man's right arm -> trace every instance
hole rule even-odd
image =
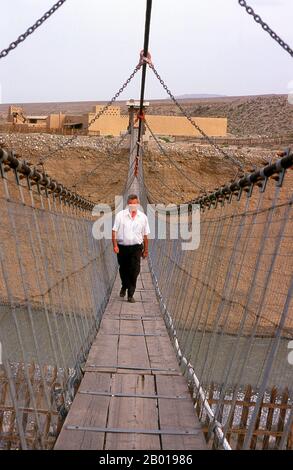
[[[120,253],[119,252],[119,247],[118,247],[116,235],[118,233],[114,230],[112,230],[112,239],[113,249],[116,254]]]
[[[119,249],[117,241],[117,233],[119,226],[119,216],[117,213],[115,219],[114,224],[112,230],[112,239],[113,249],[116,254],[120,253],[119,252]]]

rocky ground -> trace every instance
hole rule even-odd
[[[120,194],[123,190],[127,176],[129,145],[126,138],[118,148],[120,139],[115,138],[79,136],[63,150],[55,150],[69,140],[67,136],[34,133],[30,134],[10,134],[0,133],[0,143],[17,152],[22,157],[38,165],[43,159],[45,171],[67,186],[72,187],[83,195],[95,201],[111,202],[115,194]],[[153,199],[171,202],[182,202],[194,198],[203,190],[212,190],[216,187],[229,181],[240,174],[233,161],[225,158],[208,145],[189,142],[172,142],[172,138],[160,139],[166,155],[162,155],[154,141],[148,143],[144,158],[144,172],[146,184]],[[193,116],[227,117],[229,135],[245,137],[258,136],[278,136],[291,134],[293,143],[293,105],[289,104],[287,95],[265,95],[260,96],[208,98],[181,100],[182,105]],[[275,158],[278,148],[265,148],[222,145],[224,151],[241,162],[245,171],[250,171]],[[91,109],[95,102],[74,103],[36,103],[24,105],[25,112],[32,114],[46,114],[53,112],[80,113]],[[150,101],[149,114],[180,115],[178,108],[169,100]],[[0,117],[5,118],[8,110],[8,105],[0,105]],[[126,102],[119,102],[123,114],[127,113]]]
[[[68,141],[69,137],[46,134],[0,134],[0,145],[10,150],[14,150],[18,156],[31,162],[47,172],[51,176],[66,186],[73,189],[93,201],[111,202],[115,193],[120,194],[124,186],[128,169],[128,150],[124,143],[117,149],[120,139],[109,139],[79,136],[67,147],[61,150],[56,150]]]
[[[164,147],[166,155],[162,155],[153,141],[146,152],[145,159],[144,171],[146,183],[154,199],[157,200],[161,194],[164,200],[175,202],[183,202],[192,199],[204,191],[210,191],[234,179],[245,172],[249,172],[264,165],[268,162],[277,158],[275,150],[260,148],[250,148],[224,147],[224,151],[243,165],[243,172],[232,161],[224,157],[208,145],[189,143],[164,144]]]
[[[228,131],[231,135],[244,137],[251,136],[277,136],[289,133],[293,133],[293,105],[289,103],[287,95],[258,95],[252,96],[209,98],[185,99],[180,101],[182,105],[192,116],[205,117],[228,117]],[[57,103],[54,102],[50,103],[25,103],[23,106],[25,114],[34,115],[56,113],[60,112],[71,114],[76,114],[89,112],[93,106],[103,102],[73,102]],[[149,114],[174,115],[181,115],[180,111],[169,99],[157,100],[150,101]],[[5,120],[8,112],[8,104],[0,104],[0,122]],[[128,112],[125,101],[116,103],[121,107],[122,115]]]
[[[79,136],[67,147],[61,150],[55,150],[68,141],[68,137],[48,134],[0,134],[0,145],[15,151],[17,155],[42,168],[41,163],[48,174],[61,182],[66,186],[74,189],[83,195],[95,201],[111,202],[114,196],[120,194],[123,190],[127,176],[128,166],[129,144],[126,137],[122,142],[120,138],[108,138]],[[160,151],[154,141],[149,142],[145,151],[144,160],[144,172],[146,184],[154,200],[160,199],[164,202],[184,202],[191,199],[200,194],[201,190],[210,190],[233,179],[241,173],[232,161],[224,157],[208,145],[182,142],[172,143],[161,140],[161,144],[164,150],[165,155]],[[225,146],[223,149],[227,154],[241,162],[245,171],[250,171],[277,157],[276,150],[260,148]]]

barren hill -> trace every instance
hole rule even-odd
[[[82,194],[95,200],[111,201],[114,195],[123,190],[126,178],[128,165],[128,151],[126,142],[116,152],[115,148],[120,139],[79,137],[74,144],[59,153],[54,151],[67,137],[44,134],[0,134],[0,139],[5,147],[15,150],[19,155],[37,164],[43,155],[52,152],[52,156],[46,160],[45,169],[51,175],[70,187],[76,184],[75,189]],[[216,152],[204,144],[195,144],[184,142],[175,144],[162,141],[170,160],[159,154],[154,142],[150,142],[144,161],[146,182],[151,192],[155,194],[159,187],[162,199],[174,202],[185,201],[196,196],[200,185],[211,190],[235,177],[235,166],[228,161],[223,161]],[[229,133],[240,136],[257,135],[280,135],[291,132],[293,141],[293,106],[288,103],[286,96],[282,95],[265,96],[206,98],[180,101],[191,115],[200,116],[228,117]],[[253,148],[229,145],[225,147],[226,152],[237,157],[244,165],[245,170],[249,171],[256,166],[261,166],[271,158],[276,158],[276,147],[260,148]],[[25,112],[29,114],[46,114],[53,112],[79,113],[88,111],[96,102],[76,102],[72,103],[33,103],[24,105]],[[151,101],[148,112],[153,114],[178,115],[178,109],[168,100]],[[8,105],[0,105],[0,116],[7,113]],[[122,113],[127,113],[126,102],[119,102]],[[184,177],[184,173],[189,175],[189,182]],[[172,187],[177,191],[177,198],[172,191]],[[194,181],[192,185],[190,178]]]
[[[96,202],[112,202],[115,195],[121,194],[125,184],[128,170],[129,148],[129,142],[125,141],[118,147],[119,138],[107,138],[80,136],[66,148],[60,151],[56,150],[67,141],[69,137],[45,134],[0,134],[0,142],[5,148],[12,149],[21,157],[26,159],[36,165],[41,162],[43,155],[49,155],[45,162],[44,169],[50,175],[64,184]],[[211,190],[235,178],[239,171],[231,161],[223,159],[217,152],[208,145],[182,142],[174,143],[167,143],[162,140],[160,144],[164,147],[167,156],[161,155],[154,141],[149,142],[143,158],[145,180],[154,200],[161,198],[162,202],[182,202],[192,199],[198,195],[201,188]],[[276,159],[276,149],[254,148],[229,146],[225,148],[226,153],[238,159],[243,165],[245,171],[250,171],[254,168],[262,166],[271,158]]]
[[[261,95],[257,96],[184,99],[180,101],[191,115],[201,117],[228,117],[228,132],[233,135],[240,136],[252,136],[263,135],[261,136],[281,135],[292,132],[293,134],[293,105],[289,104],[288,100],[286,95]],[[24,109],[27,114],[45,114],[62,112],[75,114],[88,112],[96,104],[100,104],[105,102],[91,101],[93,102],[83,101],[85,102],[43,103],[27,103],[23,105]],[[169,100],[153,100],[148,111],[150,114],[175,115],[180,115],[180,110]],[[0,118],[4,119],[6,117],[9,104],[2,104],[0,107]],[[126,102],[117,102],[121,107],[121,111],[123,114],[127,113]]]
[[[262,96],[234,97],[190,100],[184,100],[181,102],[190,115],[201,117],[228,117],[228,133],[239,136],[253,136],[260,135],[265,136],[278,135],[293,132],[293,105],[289,104],[287,95],[264,95]],[[148,113],[157,114],[161,114],[176,115],[180,114],[180,110],[170,101],[152,102]]]

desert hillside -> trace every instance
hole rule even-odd
[[[120,139],[114,138],[80,136],[64,150],[56,152],[56,148],[65,142],[68,137],[43,133],[17,134],[0,132],[0,145],[16,151],[19,156],[37,164],[47,155],[44,167],[45,171],[56,179],[94,201],[112,202],[114,196],[122,193],[125,184],[128,168],[129,144],[125,138],[123,145],[117,148]],[[239,175],[239,171],[229,159],[225,159],[216,151],[207,144],[195,142],[171,142],[172,139],[161,138],[161,143],[168,157],[162,155],[154,141],[148,143],[144,157],[144,173],[147,186],[154,199],[169,202],[183,202],[198,196],[202,190],[209,191]],[[293,145],[293,105],[289,104],[286,95],[266,95],[262,96],[201,98],[180,100],[191,115],[198,116],[228,117],[229,134],[242,137],[255,136],[274,136],[291,135]],[[277,150],[283,150],[278,145],[246,146],[226,143],[220,145],[226,153],[238,159],[243,165],[244,171],[250,171],[276,157]],[[76,102],[72,103],[40,103],[24,104],[26,114],[46,114],[54,112],[78,113],[87,112],[96,102]],[[168,100],[157,100],[150,103],[149,114],[178,115],[178,109]],[[9,105],[0,105],[0,116],[5,119]],[[119,102],[122,113],[127,113],[126,102]]]
[[[289,104],[287,95],[261,95],[259,96],[186,99],[179,100],[181,103],[191,115],[201,117],[227,117],[228,121],[228,131],[231,135],[247,137],[248,136],[273,136],[293,133],[293,105]],[[35,114],[36,115],[62,112],[75,114],[88,112],[96,104],[100,104],[104,102],[91,102],[38,103],[27,103],[23,105],[26,115]],[[151,101],[148,113],[152,114],[171,115],[180,115],[180,110],[168,99]],[[9,104],[0,104],[0,118],[2,121],[6,118]],[[119,102],[123,114],[127,113],[126,102]]]
[[[45,171],[68,187],[72,188],[91,200],[112,203],[114,196],[122,193],[128,173],[129,145],[126,138],[119,147],[120,138],[108,138],[80,136],[66,149],[55,151],[69,137],[44,134],[2,134],[0,136],[0,145],[15,151],[17,155],[37,165],[45,158],[44,165]],[[224,158],[208,145],[184,142],[166,142],[161,138],[161,143],[166,155],[162,155],[154,141],[148,143],[143,157],[145,181],[152,195],[152,199],[164,202],[185,202],[199,195],[202,190],[209,191],[220,185],[228,182],[239,175],[239,170],[231,160]],[[245,171],[251,171],[256,167],[262,166],[271,159],[277,158],[277,148],[271,149],[267,148],[224,146],[225,152],[242,163]]]
[[[228,133],[237,136],[275,136],[287,133],[293,133],[293,105],[289,104],[287,95],[265,95],[263,96],[235,97],[190,100],[182,100],[181,102],[190,115],[201,117],[227,117],[228,121]],[[180,113],[172,102],[153,102],[148,112],[152,114],[159,114],[176,115]]]

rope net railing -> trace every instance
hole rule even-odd
[[[166,236],[156,236],[150,240],[150,251],[149,262],[158,297],[165,320],[183,370],[192,387],[197,411],[203,423],[207,439],[217,448],[248,449],[293,449],[292,406],[293,391],[292,364],[289,354],[293,344],[293,279],[292,275],[293,257],[292,169],[293,155],[288,149],[279,160],[195,200],[200,216],[200,222],[194,221],[200,228],[200,242],[196,249],[182,249],[183,238],[170,235],[178,221],[178,209],[168,212]],[[153,200],[141,176],[140,181],[142,206],[147,209],[160,193],[160,186]],[[187,220],[192,224],[190,203]],[[156,230],[161,212],[156,211]]]
[[[93,219],[92,214],[93,204],[18,158],[11,152],[0,149],[0,327],[1,361],[0,368],[0,449],[47,449],[53,446],[81,378],[83,366],[97,330],[111,291],[116,272],[116,263],[110,240],[97,240],[92,235]]]
[[[292,218],[292,175],[293,157],[290,151],[275,163],[251,174],[239,176],[244,170],[242,162],[203,131],[175,97],[152,63],[148,49],[152,1],[147,0],[144,46],[139,63],[112,99],[93,117],[84,130],[88,131],[125,90],[141,68],[142,74],[138,132],[131,135],[128,177],[123,192],[124,204],[128,191],[139,192],[141,202],[146,210],[150,202],[160,202],[161,186],[151,192],[144,181],[142,160],[144,116],[143,110],[147,64],[172,101],[193,127],[215,151],[235,169],[235,182],[187,203],[185,218],[188,228],[192,227],[192,208],[197,204],[200,217],[194,224],[200,229],[200,242],[196,249],[182,250],[185,239],[172,236],[183,208],[169,211],[167,218],[167,236],[151,238],[149,264],[164,318],[183,370],[193,391],[196,409],[203,423],[207,439],[215,448],[236,449],[293,449],[292,362],[293,337]],[[117,265],[110,240],[97,240],[92,236],[94,204],[16,157],[14,153],[0,149],[0,449],[48,449],[53,446],[76,391],[87,355],[97,331],[114,282]],[[1,60],[25,40],[63,5],[66,0],[60,0],[31,27],[0,53]],[[291,57],[293,51],[244,0],[237,1]],[[77,132],[45,155],[41,155],[39,163],[42,167],[51,156],[70,146],[79,137]],[[96,167],[76,179],[73,187],[80,185],[96,171]],[[168,159],[185,180],[193,181],[176,162]],[[171,191],[169,183],[161,179],[160,183]],[[169,157],[161,145],[160,152]],[[154,219],[159,223],[160,213]]]
[[[19,159],[13,151],[0,148],[0,315],[0,449],[47,449],[53,447],[83,374],[83,367],[109,298],[117,270],[117,261],[112,249],[112,241],[104,238],[97,240],[93,235],[93,223],[97,215],[94,203],[76,193],[75,189],[84,184],[101,165],[101,158],[98,165],[78,176],[68,189],[45,173],[44,162],[63,148],[70,148],[78,135],[74,135],[42,157],[37,167]],[[88,128],[107,111],[142,67],[140,62],[114,96],[90,121]],[[123,203],[134,180],[133,172],[135,163],[133,146],[128,174],[122,193]],[[117,150],[130,134],[126,132],[107,156],[113,167]],[[115,166],[117,172],[127,162],[123,161]],[[103,168],[110,164],[103,160]]]

